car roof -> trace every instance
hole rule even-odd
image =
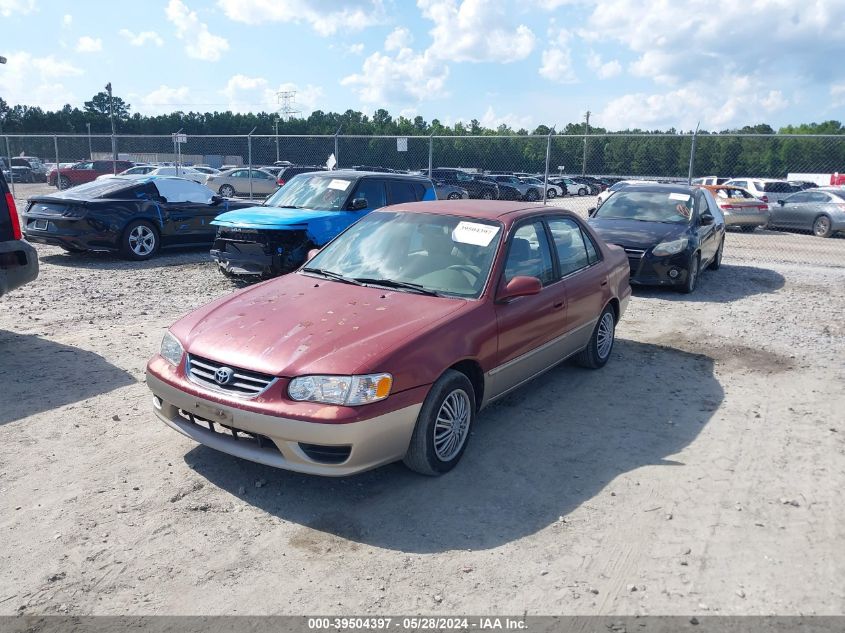
[[[388,211],[401,211],[429,213],[469,217],[479,219],[498,220],[505,222],[512,222],[526,216],[543,212],[560,214],[575,215],[570,211],[561,207],[516,201],[494,201],[465,199],[463,200],[450,200],[424,201],[391,206],[382,209]]]
[[[402,173],[362,171],[354,170],[334,170],[332,171],[320,171],[314,172],[316,176],[329,177],[338,177],[354,179],[370,176],[395,179],[404,179],[425,182],[429,181],[428,176],[415,175]]]
[[[634,192],[675,193],[692,193],[699,186],[691,186],[684,184],[660,183],[637,183],[635,184],[630,184],[616,192],[617,194]]]

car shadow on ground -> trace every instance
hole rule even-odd
[[[31,415],[90,398],[138,382],[132,375],[113,365],[95,353],[59,343],[34,335],[26,335],[0,330],[0,421],[0,425],[19,420]]]
[[[699,278],[697,288],[690,294],[684,294],[670,287],[632,285],[634,296],[645,298],[658,298],[673,301],[726,303],[743,299],[755,295],[775,292],[785,285],[785,277],[772,269],[723,263],[718,271],[704,270]]]
[[[81,253],[58,253],[38,256],[41,262],[59,266],[85,269],[108,270],[113,269],[122,270],[136,268],[151,268],[200,263],[212,263],[209,251],[210,246],[204,245],[199,247],[186,247],[163,250],[150,260],[142,261],[135,261],[126,259],[115,253],[100,251],[88,251]]]
[[[709,357],[658,345],[618,340],[609,365],[597,372],[563,364],[481,412],[463,460],[453,471],[439,478],[420,477],[397,463],[353,477],[338,479],[300,475],[248,462],[198,445],[184,457],[189,466],[217,486],[272,515],[300,525],[290,544],[318,551],[341,539],[404,552],[430,553],[456,549],[489,549],[549,527],[597,494],[617,476],[644,467],[683,469],[683,457],[674,456],[690,445],[722,402],[725,393],[713,373],[714,361]],[[266,487],[239,489],[244,481],[266,480]]]

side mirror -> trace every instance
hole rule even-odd
[[[368,207],[368,201],[364,198],[355,198],[349,205],[349,210],[355,211],[365,209]]]
[[[317,248],[313,248],[308,251],[307,255],[307,259],[310,260],[314,258],[320,251],[321,250]]]
[[[223,201],[223,197],[219,195],[215,194],[211,197],[211,203],[212,205],[216,205],[222,202]]]
[[[700,223],[702,226],[706,226],[710,225],[714,223],[714,216],[709,213],[705,213],[700,216]]]
[[[538,278],[529,276],[514,276],[505,286],[500,292],[497,297],[497,302],[505,302],[519,297],[539,294],[542,289],[542,283]]]
[[[594,217],[598,209],[596,208],[598,207],[594,207],[589,209],[588,208],[587,214],[588,212],[588,217]]]
[[[780,199],[779,198],[778,203],[780,206],[784,206],[786,201],[784,199]]]

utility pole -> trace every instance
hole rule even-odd
[[[109,113],[111,128],[111,139],[113,162],[113,175],[116,175],[117,150],[116,146],[115,129],[113,107],[113,102],[112,85],[110,81],[105,87],[108,93],[109,99]]]
[[[87,131],[88,135],[89,155],[89,160],[93,160],[92,142],[91,131],[91,126],[90,122],[86,122]]]
[[[582,176],[586,176],[587,152],[587,139],[589,132],[589,123],[591,112],[588,110],[585,114],[585,118],[586,122],[585,129],[583,144],[583,153],[582,172]]]

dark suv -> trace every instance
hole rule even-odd
[[[281,168],[277,175],[277,183],[280,187],[295,176],[304,173],[319,171],[324,171],[327,169],[322,166],[314,166],[292,165]]]
[[[437,168],[432,170],[431,179],[435,182],[439,182],[460,187],[464,189],[468,192],[470,198],[479,199],[500,199],[500,193],[499,188],[496,183],[490,180],[463,170],[454,168]]]
[[[18,216],[14,200],[4,178],[0,174],[0,296],[35,279],[38,275],[39,267],[36,250],[29,244],[23,240]]]

